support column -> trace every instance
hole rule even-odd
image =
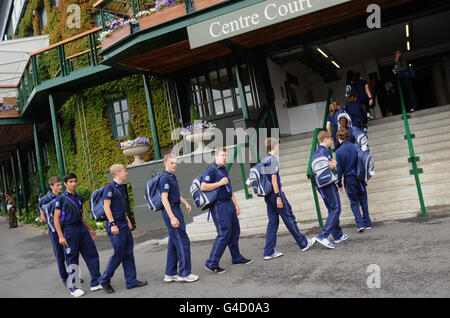
[[[150,79],[148,74],[143,74],[144,89],[145,91],[146,99],[148,110],[150,122],[152,136],[154,148],[155,156],[156,160],[157,160],[161,159],[161,155],[160,151],[156,125],[154,112],[151,93]]]
[[[1,197],[2,203],[2,207],[5,214],[7,214],[6,201],[6,181],[4,173],[3,164],[2,164],[0,172],[1,185],[0,183],[2,194],[2,199]]]
[[[11,165],[13,180],[14,185],[15,189],[16,199],[17,208],[19,212],[19,217],[22,217],[22,211],[20,203],[19,187],[18,185],[16,171],[14,160],[14,155],[12,151],[10,156],[11,160]]]
[[[235,70],[236,72],[236,78],[238,86],[239,96],[241,102],[241,106],[243,114],[243,117],[246,121],[249,117],[248,110],[248,104],[246,98],[245,91],[243,86],[241,77],[240,72],[240,66],[238,62],[236,56],[234,59]]]
[[[16,152],[17,154],[17,159],[19,175],[22,189],[22,195],[25,212],[26,215],[29,215],[29,209],[28,205],[27,194],[25,186],[24,177],[20,152],[19,148],[18,147]]]
[[[54,136],[55,145],[60,177],[63,181],[65,173],[62,151],[61,143],[57,122],[56,112],[54,104],[54,102],[52,94],[49,94],[49,102],[51,114],[53,132]]]
[[[33,125],[34,136],[35,150],[37,162],[39,177],[40,181],[41,193],[42,196],[45,195],[46,191],[44,176],[42,164],[40,148],[39,146],[38,131],[36,122],[34,122]]]

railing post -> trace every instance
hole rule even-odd
[[[35,87],[40,84],[39,83],[38,71],[37,64],[36,55],[32,55],[31,57],[32,69],[34,83]]]
[[[19,186],[18,186],[16,170],[14,160],[14,156],[13,152],[10,153],[11,165],[12,173],[14,186],[15,188],[15,192],[17,208],[19,212],[19,217],[22,217],[22,210],[20,204]]]
[[[48,94],[50,108],[52,124],[54,139],[57,158],[58,165],[59,169],[59,172],[61,180],[63,180],[65,174],[64,167],[62,150],[58,127],[57,122],[56,110],[55,109],[54,102],[52,94]]]
[[[136,11],[135,0],[131,0],[131,4],[132,14],[134,16],[136,15]]]
[[[407,139],[409,150],[410,157],[408,158],[408,162],[412,163],[412,170],[410,170],[410,174],[414,176],[417,190],[420,204],[423,217],[427,217],[427,215],[419,176],[420,173],[423,173],[423,169],[417,168],[417,163],[420,159],[420,157],[416,157],[415,154],[413,145],[412,140],[405,103],[401,82],[399,77],[397,75],[397,82],[399,90],[399,94],[402,108],[402,112],[403,116],[402,117],[404,122],[406,134],[405,138]]]
[[[26,65],[25,70],[25,74],[26,80],[28,91],[28,95],[31,95],[33,89],[32,85],[31,78],[28,67],[28,65]]]
[[[29,215],[29,209],[28,205],[27,194],[25,186],[24,177],[21,159],[19,147],[18,147],[16,151],[19,175],[20,180],[22,189],[22,195],[25,212],[26,215]]]
[[[312,175],[311,168],[311,162],[313,154],[316,149],[317,143],[317,138],[318,132],[322,129],[316,128],[314,132],[314,135],[310,154],[308,168],[307,172],[307,176],[311,181],[311,183],[313,194],[315,205],[316,210],[318,218],[319,226],[323,228],[323,222],[322,220],[320,207],[319,203],[316,189]]]
[[[143,74],[144,89],[145,93],[149,116],[150,123],[153,142],[155,155],[156,160],[157,160],[161,159],[161,155],[159,146],[159,142],[157,133],[157,129],[155,120],[155,116],[153,108],[152,100],[151,91],[150,79],[148,74]]]
[[[106,31],[107,27],[106,26],[104,14],[103,8],[101,7],[99,7],[100,15],[101,22],[103,30],[104,31]]]
[[[233,54],[234,58],[234,63],[236,74],[236,78],[238,86],[239,96],[241,102],[241,106],[243,114],[244,119],[248,119],[249,117],[248,110],[248,106],[246,98],[245,92],[240,73],[240,67],[237,58],[234,56],[237,54]]]

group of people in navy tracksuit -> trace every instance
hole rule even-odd
[[[104,206],[105,214],[108,220],[106,230],[111,242],[114,251],[102,276],[100,272],[99,255],[94,240],[96,236],[95,232],[85,219],[83,209],[83,198],[76,192],[77,182],[77,176],[71,172],[64,177],[64,185],[67,189],[62,193],[62,180],[57,177],[50,178],[49,183],[51,192],[40,199],[38,204],[42,221],[48,224],[50,238],[52,243],[60,277],[64,285],[68,287],[72,296],[79,297],[85,293],[80,287],[81,281],[79,271],[79,254],[84,259],[91,277],[90,284],[90,291],[96,291],[102,289],[109,293],[115,292],[110,283],[111,278],[119,265],[123,265],[127,289],[148,285],[147,282],[142,282],[136,279],[136,273],[135,262],[133,253],[134,241],[131,233],[132,225],[125,212],[125,196],[124,189],[120,186],[127,176],[126,168],[122,165],[114,165],[109,169],[114,180],[104,188]],[[48,204],[54,202],[54,211],[52,215],[45,211]]]

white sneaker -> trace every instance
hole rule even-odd
[[[90,287],[90,291],[95,291],[103,289],[102,288],[101,284],[99,284],[96,286]]]
[[[189,276],[185,277],[179,277],[180,281],[187,282],[188,282],[188,283],[197,281],[199,278],[199,276],[191,273]]]
[[[177,282],[182,280],[182,278],[177,275],[169,276],[171,275],[165,275],[164,280],[166,282]]]
[[[308,250],[311,246],[313,246],[316,241],[316,237],[312,237],[314,238],[307,238],[308,241],[307,246],[300,250],[304,251]]]
[[[373,228],[371,226],[369,227],[365,227],[365,230],[369,230]]]
[[[364,227],[360,227],[362,228],[358,228],[357,231],[359,233],[363,231],[364,231]]]
[[[80,297],[84,295],[86,293],[83,290],[79,289],[75,289],[72,293],[71,291],[71,295],[75,297]]]
[[[280,252],[274,251],[274,253],[272,255],[268,256],[264,256],[264,260],[268,260],[280,257],[284,255],[284,254]]]
[[[331,249],[335,248],[334,244],[333,244],[326,238],[321,238],[323,239],[318,238],[315,240],[324,246]]]
[[[334,242],[337,243],[339,243],[344,241],[350,238],[349,237],[347,234],[343,234],[340,239],[336,240],[335,238]]]

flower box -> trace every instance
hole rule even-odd
[[[7,111],[0,111],[0,118],[12,118],[19,117],[19,111],[15,110],[9,110]]]
[[[131,34],[131,26],[130,24],[126,24],[114,30],[110,35],[105,37],[101,39],[102,45],[102,50],[105,50],[106,48],[119,41]]]
[[[198,10],[205,9],[203,8],[209,7],[218,3],[226,1],[224,0],[194,0],[195,9]]]
[[[154,26],[177,18],[186,15],[186,5],[183,1],[170,6],[162,8],[162,9],[146,15],[141,16],[137,18],[139,25],[140,30],[146,29]]]

